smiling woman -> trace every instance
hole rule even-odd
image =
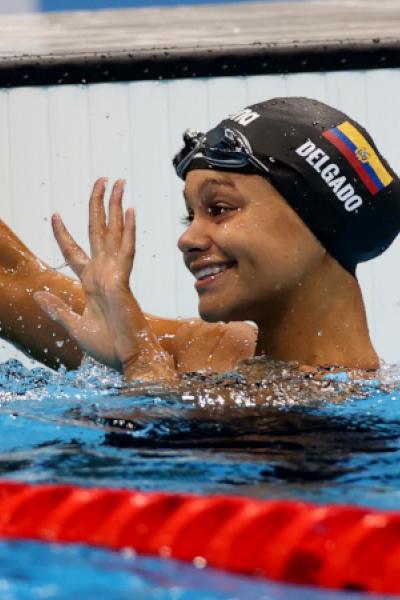
[[[188,175],[186,185],[190,225],[180,238],[178,245],[183,254],[186,265],[194,274],[197,280],[196,287],[199,294],[199,313],[207,321],[234,321],[250,319],[260,325],[263,320],[275,320],[277,308],[283,306],[282,299],[287,292],[293,289],[324,259],[326,252],[315,237],[272,185],[260,176],[231,173],[221,174],[218,181],[205,170],[195,170]],[[202,273],[209,266],[223,266],[218,274]]]
[[[132,208],[122,215],[123,180],[116,181],[110,196],[108,221],[104,210],[105,180],[100,178],[94,186],[89,209],[90,258],[78,246],[57,215],[53,218],[53,230],[64,256],[82,284],[53,271],[37,260],[5,226],[2,231],[3,334],[52,366],[60,360],[69,367],[78,365],[82,350],[133,379],[174,379],[179,372],[200,370],[225,371],[233,368],[239,360],[257,355],[319,367],[337,366],[376,370],[379,361],[370,340],[361,292],[355,274],[356,264],[380,254],[392,241],[400,228],[399,180],[376,149],[372,140],[360,126],[344,114],[316,101],[298,98],[282,98],[251,106],[252,119],[243,111],[226,120],[206,135],[185,136],[185,146],[173,161],[177,172],[184,180],[188,224],[178,243],[186,265],[195,277],[201,319],[167,320],[145,314],[130,291],[129,278],[135,253],[135,222]],[[333,130],[342,131],[344,123],[348,134],[346,151],[331,140]],[[346,203],[349,197],[359,197],[362,203],[353,211]],[[64,347],[55,347],[54,331]],[[58,324],[55,329],[46,318],[45,313]],[[17,313],[26,325],[20,328]],[[305,144],[314,149],[305,154]]]
[[[203,185],[212,181],[208,171],[196,170],[188,175],[186,184],[187,196],[194,199],[188,205],[192,223],[178,241],[187,265],[196,277],[200,316],[207,321],[254,321],[258,327],[257,353],[274,359],[295,360],[308,365],[339,365],[351,367],[377,368],[378,362],[369,338],[361,295],[356,279],[341,267],[326,251],[322,245],[274,187],[258,175],[224,174],[218,184]],[[222,265],[223,269],[216,274],[204,272],[205,265]],[[208,191],[203,195],[197,191],[201,188]],[[222,185],[223,177],[229,185]]]
[[[171,326],[154,330],[152,318],[146,318],[128,286],[135,252],[135,229],[133,209],[122,214],[123,181],[117,181],[110,196],[108,222],[104,210],[105,180],[101,179],[94,186],[89,209],[90,259],[77,245],[57,215],[53,219],[54,233],[66,260],[81,280],[86,299],[82,315],[74,311],[70,303],[47,291],[34,293],[34,298],[48,315],[62,325],[83,351],[124,372],[127,379],[174,379],[180,370],[227,370],[239,360],[255,354],[278,360],[293,360],[309,366],[377,369],[379,361],[370,341],[362,295],[354,272],[358,263],[383,253],[400,230],[400,182],[378,151],[368,133],[344,114],[322,103],[302,98],[281,98],[259,104],[231,116],[205,135],[185,133],[185,148],[173,159],[177,174],[184,179],[188,226],[177,243],[186,265],[195,277],[201,319],[174,328],[169,346],[161,344]],[[254,329],[244,321],[253,321],[259,330],[256,342]],[[192,359],[182,359],[190,345]]]

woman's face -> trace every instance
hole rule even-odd
[[[261,176],[198,169],[188,173],[184,192],[187,208],[188,226],[178,241],[178,247],[182,251],[186,265],[196,278],[195,286],[199,296],[199,313],[204,320],[213,321],[252,320],[256,322],[262,320],[269,303],[283,298],[301,284],[303,280],[324,258],[326,251],[274,187]]]

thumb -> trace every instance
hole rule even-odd
[[[49,318],[63,326],[69,335],[75,339],[78,329],[81,316],[76,313],[58,297],[48,292],[36,292],[32,295],[39,306],[49,317]]]

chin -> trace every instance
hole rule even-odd
[[[209,322],[216,322],[225,321],[225,322],[229,321],[228,312],[224,307],[214,307],[216,306],[211,307],[203,306],[200,301],[199,308],[199,314],[202,320]]]
[[[200,301],[199,308],[199,314],[202,320],[209,322],[223,322],[240,321],[245,320],[249,317],[243,316],[242,311],[235,310],[233,307],[225,305],[217,307],[215,306],[204,306]]]

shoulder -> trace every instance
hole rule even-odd
[[[207,323],[199,319],[181,320],[176,330],[174,344],[174,354],[178,369],[182,371],[191,371],[207,369],[221,372],[231,369],[241,360],[254,356],[257,339],[257,330],[255,326],[244,322],[220,323]]]

